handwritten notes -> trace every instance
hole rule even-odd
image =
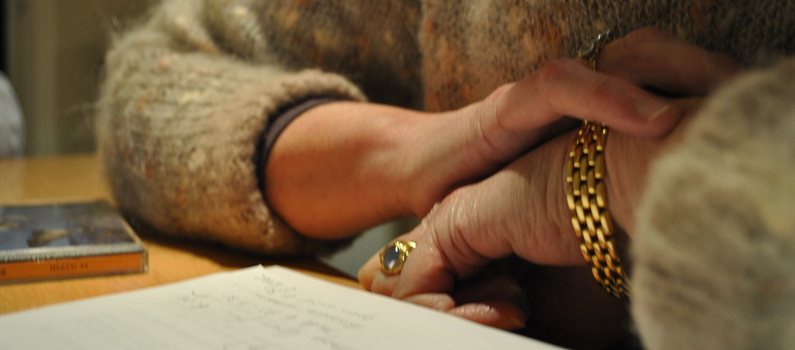
[[[548,345],[392,299],[326,282],[280,267],[258,267],[218,274],[166,286],[58,305],[0,317],[0,349],[233,349],[327,349],[331,350],[376,349],[454,349],[458,350],[495,348],[551,349]]]

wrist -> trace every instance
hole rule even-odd
[[[399,108],[354,102],[331,102],[307,111],[287,127],[275,143],[265,168],[265,186],[269,204],[290,226],[305,235],[320,238],[341,238],[392,218],[408,214],[403,199],[404,185],[409,184],[402,176],[401,167],[405,159],[404,148],[411,126],[419,113]]]
[[[683,134],[690,119],[684,117],[673,131],[664,138],[640,138],[612,130],[608,138],[605,153],[606,167],[608,172],[607,181],[607,187],[610,209],[616,224],[625,230],[631,238],[635,233],[635,211],[639,206],[646,187],[650,168],[654,160],[667,148],[676,144]]]
[[[584,262],[579,249],[579,240],[572,227],[572,217],[567,206],[564,171],[567,151],[576,134],[575,132],[567,132],[545,143],[523,156],[506,168],[508,176],[519,176],[523,178],[522,186],[513,186],[504,196],[520,195],[527,207],[521,209],[519,223],[512,239],[515,247],[526,247],[524,253],[518,252],[521,257],[533,263],[555,265],[582,265]],[[528,237],[534,241],[527,242]]]
[[[645,177],[648,165],[646,159],[639,158],[638,153],[634,151],[632,147],[635,141],[642,142],[642,140],[635,140],[622,133],[611,131],[605,150],[605,162],[607,170],[607,184],[608,206],[616,226],[628,233],[631,237],[634,231],[634,210],[640,199],[639,193],[641,189],[638,181],[639,177]]]
[[[605,153],[607,142],[611,136],[606,126],[599,123],[585,122],[580,128],[566,155],[565,183],[567,206],[572,216],[571,222],[577,237],[581,239],[579,246],[584,260],[590,264],[593,277],[608,292],[618,298],[623,298],[629,295],[631,289],[617,245],[620,228],[616,223],[611,204],[612,200],[608,193],[608,179],[610,175],[606,165]]]
[[[498,116],[500,106],[505,105],[502,96],[515,84],[505,84],[484,99],[457,110],[428,114],[419,122],[414,124],[406,145],[405,167],[410,189],[407,193],[412,213],[420,217],[424,216],[436,202],[441,201],[451,190],[491,174],[520,155],[525,148],[517,140],[533,139],[530,135],[511,131],[500,123]]]
[[[418,217],[424,217],[436,202],[440,202],[453,190],[479,177],[496,171],[498,163],[493,160],[493,153],[483,151],[482,143],[478,135],[474,111],[476,104],[458,110],[426,114],[407,127],[407,131],[400,136],[402,146],[398,157],[403,185],[397,187],[404,189],[402,203],[406,204],[409,211]]]

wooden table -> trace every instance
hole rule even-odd
[[[0,314],[56,303],[170,283],[216,272],[233,270],[259,264],[268,265],[279,264],[333,282],[358,288],[358,284],[332,268],[314,259],[268,259],[214,245],[183,241],[154,235],[146,232],[137,232],[145,243],[149,256],[149,271],[145,273],[0,285]],[[100,172],[100,163],[94,155],[80,155],[39,158],[9,159],[0,160],[0,204],[22,204],[47,203],[103,199],[110,200],[108,188]]]

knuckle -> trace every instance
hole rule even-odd
[[[425,252],[430,252],[435,258],[427,258],[422,261],[422,268],[429,271],[450,271],[452,264],[449,258],[450,254],[450,250],[446,243],[447,240],[445,230],[441,229],[437,222],[432,222],[423,220],[424,229],[424,234],[421,238],[421,245]]]
[[[428,222],[428,229],[433,241],[446,262],[441,264],[447,266],[458,275],[472,268],[472,263],[478,260],[478,255],[472,246],[470,240],[472,214],[468,207],[469,199],[467,187],[454,190],[445,200],[434,214],[432,222]]]
[[[536,91],[539,104],[538,109],[548,111],[554,111],[559,99],[558,92],[562,90],[561,85],[566,84],[565,81],[570,80],[568,76],[579,67],[583,64],[573,59],[556,59],[548,62],[536,72],[533,79],[534,91]]]
[[[571,72],[573,64],[579,64],[570,59],[555,59],[548,62],[540,68],[535,76],[535,80],[537,84],[542,86],[556,83],[560,81]]]
[[[524,81],[520,81],[519,83],[510,83],[502,85],[496,89],[486,98],[480,103],[476,111],[481,118],[476,120],[485,121],[493,120],[498,121],[503,120],[513,106],[508,102],[511,98],[511,94],[515,94],[517,90],[523,90]]]
[[[588,92],[592,98],[596,101],[609,101],[614,100],[615,81],[605,76],[599,76],[590,84]]]

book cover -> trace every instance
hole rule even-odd
[[[147,267],[147,255],[142,243],[118,212],[105,202],[101,201],[40,205],[0,206],[0,283],[96,275],[144,272]]]

